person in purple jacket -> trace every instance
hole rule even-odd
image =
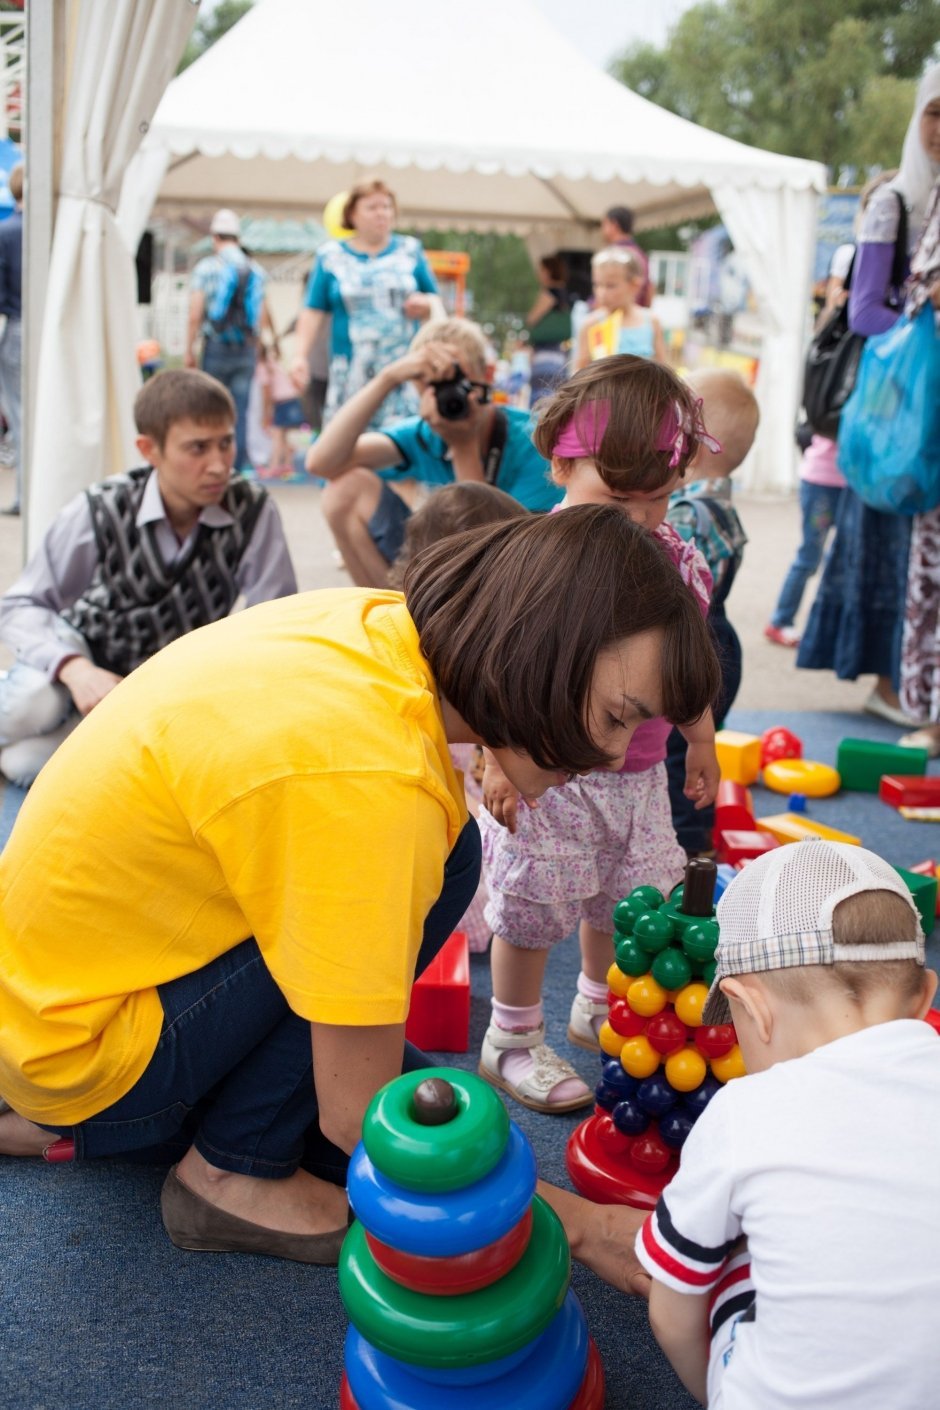
[[[850,488],[845,488],[838,508],[835,536],[797,657],[799,668],[832,669],[841,680],[873,673],[877,680],[864,708],[870,713],[901,726],[909,725],[897,695],[911,525],[910,518],[871,510]],[[896,245],[900,240],[908,257],[920,236],[932,187],[940,174],[940,64],[928,69],[920,83],[897,175],[872,195],[860,229],[849,302],[849,321],[852,331],[867,336],[886,331],[900,317],[904,298],[892,275]]]

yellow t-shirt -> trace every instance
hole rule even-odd
[[[163,1016],[155,986],[195,971],[252,935],[293,1012],[313,1022],[358,1025],[397,1023],[405,1019],[424,920],[442,887],[444,863],[467,817],[461,785],[451,763],[434,683],[400,593],[339,589],[305,594],[258,606],[188,635],[135,671],[84,720],[33,784],[0,862],[0,1091],[22,1115],[68,1125],[102,1110],[128,1091],[144,1071],[157,1044]]]

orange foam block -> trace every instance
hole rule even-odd
[[[469,1043],[470,990],[469,957],[467,935],[461,931],[455,931],[448,939],[433,961],[414,983],[405,1033],[406,1039],[423,1050],[466,1053]]]
[[[757,781],[761,765],[761,739],[757,736],[730,730],[721,730],[716,733],[715,746],[722,779],[746,786]]]

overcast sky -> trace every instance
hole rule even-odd
[[[629,42],[638,39],[661,45],[668,29],[695,0],[618,0],[533,0],[536,6],[546,18],[592,61],[602,67]]]

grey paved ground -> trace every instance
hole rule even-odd
[[[744,678],[736,704],[741,709],[820,710],[849,711],[860,708],[872,681],[839,682],[828,672],[795,671],[792,653],[767,643],[761,635],[798,542],[799,516],[795,497],[767,499],[742,496],[736,503],[750,540],[728,607],[744,648]],[[347,584],[346,574],[334,563],[331,538],[319,509],[319,490],[305,485],[275,485],[271,491],[281,510],[302,589]],[[13,582],[22,561],[21,521],[0,516],[0,591]],[[13,472],[0,468],[0,506],[12,499]],[[811,583],[803,613],[808,609],[815,586]],[[9,658],[0,654],[0,665]]]

